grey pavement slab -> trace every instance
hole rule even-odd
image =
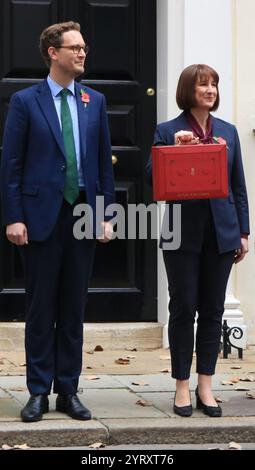
[[[5,421],[3,422],[15,420],[16,421],[21,418],[20,417],[20,412],[21,408],[19,404],[12,398],[8,397],[10,398],[0,398],[0,421]]]
[[[224,403],[219,403],[222,408],[224,417],[242,417],[249,416],[254,417],[254,425],[255,423],[255,400],[249,399],[245,396],[245,392],[231,391],[220,392],[220,393],[214,395],[220,396]],[[165,413],[172,418],[177,418],[177,415],[173,413],[174,393],[158,392],[149,392],[145,393],[139,393],[142,399],[147,400],[160,410]],[[193,393],[191,396],[193,407],[193,413],[192,418],[204,418],[205,416],[202,410],[196,410],[196,401]]]
[[[85,389],[100,388],[111,388],[109,389],[118,388],[125,388],[125,385],[120,382],[115,376],[109,375],[99,375],[95,373],[96,374],[83,375],[80,377],[79,382],[79,388]],[[90,377],[98,377],[98,379],[92,380],[90,380]]]
[[[124,386],[127,387],[135,392],[152,391],[175,391],[175,380],[171,378],[170,374],[165,374],[161,374],[141,375],[119,375],[114,377]],[[149,384],[147,385],[133,385],[132,382],[139,382],[137,383],[144,382]]]
[[[5,389],[9,395],[10,396],[14,398],[21,406],[24,406],[28,400],[30,395],[26,388],[20,387],[16,387],[12,386],[8,388]],[[54,410],[55,408],[56,395],[55,394],[51,394],[50,396],[49,394],[49,406],[51,410]]]
[[[173,411],[173,406],[174,394],[172,391],[171,393],[167,392],[147,392],[145,393],[139,393],[138,395],[144,400],[146,400],[150,402],[157,408],[167,415],[169,417],[175,419],[179,419],[179,415],[178,417]],[[192,416],[193,418],[195,414],[196,415],[198,416],[202,414],[196,411],[198,410],[194,410]]]
[[[254,426],[255,424],[255,399],[251,399],[246,397],[246,392],[235,391],[231,392],[221,392],[220,395],[224,402],[220,404],[222,408],[224,416],[235,417],[235,416],[242,417],[247,417],[249,416],[254,417]]]
[[[26,388],[26,378],[23,374],[23,376],[12,376],[8,375],[10,376],[0,376],[0,382],[1,388],[6,389],[7,387],[7,389],[11,387],[19,387],[17,386],[24,387],[25,390]]]
[[[1,388],[0,389],[0,398],[8,398],[9,396],[7,392]]]
[[[228,381],[232,378],[237,377],[244,377],[248,375],[247,373],[245,374],[239,372],[234,370],[233,373],[229,374],[215,374],[212,379],[212,388],[214,391],[227,390],[233,390],[238,386],[242,386],[251,389],[249,390],[254,390],[255,388],[255,382],[239,382],[232,385],[230,384],[224,385],[223,386],[222,381]],[[190,389],[194,391],[197,385],[197,377],[196,373],[191,375],[190,384]]]
[[[118,375],[114,377],[124,386],[127,387],[136,392],[156,391],[160,392],[161,391],[175,391],[175,380],[169,374],[165,374],[161,374],[141,375]],[[240,377],[244,377],[249,374],[241,374],[234,370],[232,374],[217,374],[213,376],[212,383],[212,387],[214,391],[225,390],[234,390],[236,386],[241,386],[245,387],[250,390],[255,390],[255,382],[245,382],[241,381],[237,384],[230,385],[223,385],[221,381],[228,381],[232,378],[237,376]],[[191,391],[194,391],[197,385],[197,374],[191,374],[190,381],[190,387]],[[133,385],[132,382],[145,382],[149,385]]]
[[[79,395],[80,400],[92,411],[93,417],[98,419],[107,418],[158,418],[166,416],[159,410],[152,406],[146,407],[135,404],[141,398],[128,390],[118,389],[109,389],[99,390],[94,389],[92,390],[87,390],[85,395]]]

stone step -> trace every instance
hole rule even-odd
[[[105,445],[150,444],[181,444],[186,443],[195,444],[240,442],[240,435],[242,442],[254,443],[255,438],[254,417],[238,418],[230,418],[224,417],[219,419],[205,418],[194,418],[186,420],[182,418],[170,419],[163,418],[159,419],[155,418],[145,419],[140,418],[132,419],[122,419],[94,420],[86,422],[71,420],[45,420],[35,423],[9,422],[0,423],[0,439],[1,445],[6,444],[10,446],[19,445],[26,443],[30,447],[54,447],[87,446],[99,441]]]
[[[84,323],[84,346],[85,350],[93,348],[97,345],[101,345],[104,350],[114,350],[126,348],[136,348],[140,350],[149,350],[161,348],[162,344],[163,326],[155,322],[127,322],[123,323]],[[24,350],[24,331],[25,325],[21,322],[0,322],[0,351]]]

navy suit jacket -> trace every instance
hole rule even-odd
[[[1,178],[2,220],[4,225],[20,222],[26,223],[28,231],[28,239],[38,241],[45,240],[52,231],[57,219],[62,204],[66,173],[66,163],[63,139],[55,105],[46,79],[40,83],[16,93],[11,98],[4,134],[3,143]],[[102,94],[87,87],[86,91],[90,97],[90,101],[85,108],[79,91],[85,88],[75,81],[75,88],[79,125],[81,156],[81,160],[87,195],[87,202],[92,206],[95,222],[96,208],[96,195],[104,196],[105,207],[114,202],[114,183],[112,166],[110,138],[106,110],[105,98]]]
[[[247,195],[238,134],[235,126],[218,118],[212,117],[212,128],[213,136],[225,138],[227,145],[229,194],[228,198],[209,199],[216,233],[218,248],[220,253],[226,252],[237,249],[241,246],[240,234],[249,234],[249,216]],[[202,200],[187,200],[183,201],[169,201],[170,211],[170,218],[169,222],[170,230],[172,230],[173,221],[172,206],[177,203],[181,204],[181,213],[182,233],[181,249],[197,252],[201,250],[202,230],[202,212],[204,206]],[[177,118],[160,124],[156,128],[153,145],[174,145],[174,134],[181,130],[191,130],[183,111]],[[150,156],[147,166],[147,175],[149,183],[151,184],[152,174],[152,163]]]

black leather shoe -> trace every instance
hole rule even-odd
[[[222,410],[220,406],[209,406],[203,403],[199,395],[198,388],[198,386],[195,391],[196,399],[196,405],[197,409],[202,409],[203,413],[211,417],[221,417],[222,415]]]
[[[175,393],[173,409],[174,413],[180,416],[185,417],[189,417],[192,415],[193,407],[192,409],[192,404],[184,406],[177,406],[175,403],[176,395],[176,391]]]
[[[76,394],[67,394],[63,395],[58,395],[56,401],[56,411],[64,412],[74,419],[81,420],[90,420],[91,418],[91,413],[80,401]]]
[[[47,413],[49,410],[49,405],[48,396],[46,395],[39,394],[37,395],[31,395],[27,403],[21,412],[21,417],[23,422],[33,422],[41,420],[42,418],[43,413]]]

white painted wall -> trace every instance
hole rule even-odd
[[[234,108],[234,119],[238,129],[242,147],[247,186],[249,198],[251,226],[250,247],[250,251],[245,261],[237,266],[233,280],[235,296],[241,301],[241,305],[247,325],[248,344],[255,344],[255,260],[254,247],[255,205],[255,135],[252,130],[255,129],[255,21],[255,0],[234,0],[234,22],[233,26],[234,46],[235,53],[234,58],[233,74],[234,78],[233,96]]]
[[[232,14],[232,0],[192,0],[185,0],[184,17],[184,66],[194,63],[205,63],[216,69],[220,77],[220,81],[219,85],[221,101],[219,109],[215,114],[231,122],[233,118],[232,111]]]

